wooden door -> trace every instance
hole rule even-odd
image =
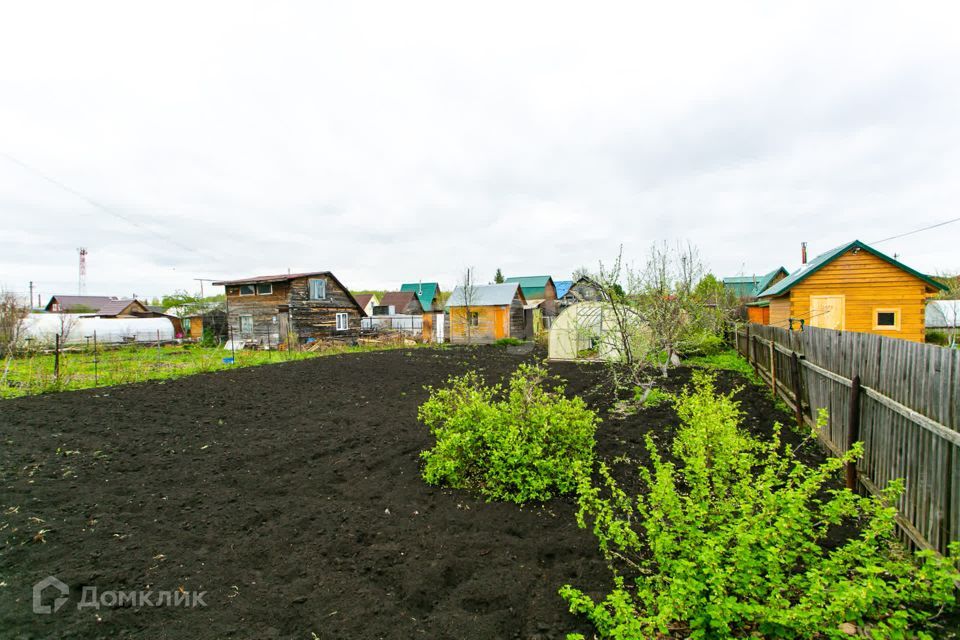
[[[816,327],[840,330],[845,330],[845,296],[841,295],[810,296],[810,315],[808,325]]]
[[[285,343],[290,340],[289,319],[288,311],[282,311],[278,313],[279,321],[279,341]],[[290,348],[291,344],[286,346]]]

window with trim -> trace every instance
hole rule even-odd
[[[273,293],[272,283],[264,283],[256,285],[256,291],[257,295],[269,295]]]
[[[878,308],[874,310],[874,324],[873,328],[876,330],[900,330],[901,326],[901,314],[899,308]]]
[[[309,292],[311,300],[322,300],[326,299],[326,281],[321,279],[311,279],[309,282]]]
[[[470,312],[469,321],[470,326],[475,327],[479,327],[479,312],[474,311]]]
[[[255,289],[254,285],[247,284],[245,285],[239,285],[238,290],[239,295],[243,296],[248,295],[255,295]]]
[[[336,313],[336,330],[341,331],[347,330],[349,326],[349,317],[348,313]]]
[[[253,315],[239,315],[239,325],[241,333],[252,333],[253,329]]]

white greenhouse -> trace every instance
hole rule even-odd
[[[600,302],[582,302],[567,307],[554,320],[550,329],[548,345],[548,359],[553,360],[569,360],[584,359],[615,360],[619,358],[622,350],[621,339],[613,311],[608,303]],[[649,340],[649,331],[639,316],[632,315],[627,320],[627,333],[639,352],[643,352],[643,344]]]
[[[94,334],[99,343],[122,343],[168,341],[175,338],[175,329],[170,319],[162,317],[141,318],[131,317],[107,318],[80,314],[36,313],[26,317],[22,334],[28,340],[34,342],[34,346],[45,345],[53,345],[57,334],[63,335],[63,344],[81,344],[93,339]]]

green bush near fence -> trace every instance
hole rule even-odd
[[[674,404],[682,424],[671,449],[676,463],[665,460],[650,435],[646,439],[652,462],[639,470],[643,488],[637,496],[627,495],[600,464],[598,487],[585,475],[580,485],[578,523],[592,529],[613,573],[614,589],[600,601],[568,584],[559,590],[573,613],[586,615],[602,638],[621,639],[673,637],[708,638],[847,638],[853,635],[874,638],[930,638],[921,630],[931,611],[956,605],[953,586],[960,576],[949,560],[925,551],[910,557],[896,545],[894,495],[901,482],[881,498],[866,498],[849,491],[831,489],[829,481],[847,461],[860,453],[859,444],[846,457],[831,459],[814,469],[795,460],[789,447],[782,450],[777,438],[763,443],[739,429],[740,410],[732,395],[717,394],[711,377],[698,372],[694,386],[679,395]],[[845,541],[830,538],[839,524],[859,524],[860,534]],[[960,554],[960,544],[953,544],[953,554]]]

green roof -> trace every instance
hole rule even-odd
[[[401,285],[400,292],[415,292],[424,310],[430,310],[439,290],[439,283],[431,282],[426,282],[422,283],[406,283]]]
[[[784,294],[797,284],[843,255],[848,251],[854,249],[861,249],[916,277],[935,289],[946,290],[946,286],[890,257],[858,240],[854,240],[824,253],[811,260],[806,266],[759,294],[762,297],[774,297]]]
[[[776,276],[782,272],[786,277],[790,274],[782,266],[762,276],[736,276],[723,278],[723,284],[726,289],[741,298],[746,297],[757,297],[763,291],[769,287],[771,282]]]
[[[548,275],[543,275],[539,276],[526,276],[505,278],[504,283],[516,283],[520,285],[526,299],[541,299],[546,297],[545,291],[547,284],[552,281],[552,277]]]

